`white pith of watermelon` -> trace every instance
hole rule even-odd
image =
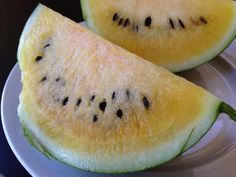
[[[134,55],[119,47],[95,35],[88,30],[44,6],[40,4],[32,14],[25,27],[21,37],[18,52],[18,58],[22,74],[22,81],[23,85],[18,112],[22,125],[26,131],[26,136],[34,146],[44,153],[72,166],[86,170],[98,172],[112,173],[138,171],[161,164],[174,158],[193,145],[204,135],[214,122],[219,113],[222,103],[219,99],[197,86],[139,57]],[[220,112],[227,112],[232,117],[236,117],[232,108],[226,107]],[[101,111],[100,104],[105,98],[107,105],[106,110]],[[117,113],[118,108],[123,110],[123,116],[119,117]],[[117,99],[114,104],[112,97],[115,89]],[[77,106],[78,98],[82,98],[79,109]],[[96,112],[99,118],[94,121],[93,116]],[[91,103],[91,98],[95,94],[96,98]],[[60,76],[60,81],[56,80]]]
[[[220,0],[202,0],[196,1],[182,0],[178,1],[166,0],[168,1],[156,0],[127,1],[121,0],[117,1],[107,0],[81,0],[83,15],[88,27],[101,36],[146,59],[173,72],[177,72],[193,68],[206,62],[212,59],[225,49],[232,41],[236,35],[236,2],[229,0],[224,1]],[[150,26],[145,26],[145,19],[150,16],[152,20]],[[139,26],[139,31],[133,31],[133,24]],[[129,18],[129,24],[125,28],[124,23]],[[117,12],[117,20],[113,21],[113,16]],[[169,20],[175,25],[175,29],[172,29]],[[179,20],[184,24],[184,30],[181,26]],[[122,24],[119,25],[121,17],[123,19]]]

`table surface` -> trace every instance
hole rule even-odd
[[[82,21],[82,15],[79,0],[73,1],[68,1],[64,0],[58,1],[45,1],[23,0],[13,0],[9,1],[5,0],[0,0],[0,25],[1,23],[0,32],[0,90],[1,96],[6,79],[12,68],[17,61],[16,55],[19,38],[22,31],[25,23],[32,12],[39,2],[46,5],[51,8],[72,19],[78,22]],[[2,124],[0,124],[0,176],[2,175],[6,177],[26,177],[30,176],[26,170],[22,166],[19,162],[14,155],[7,142],[3,131]]]

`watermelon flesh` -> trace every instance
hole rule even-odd
[[[52,157],[72,166],[82,169],[97,172],[112,173],[137,171],[159,165],[176,157],[196,143],[210,128],[220,112],[227,112],[232,118],[236,117],[235,112],[232,108],[205,90],[176,75],[145,60],[99,37],[87,29],[41,4],[35,10],[26,24],[20,39],[18,51],[18,60],[21,68],[23,88],[20,97],[20,104],[18,108],[18,114],[26,136],[33,145],[48,157]]]
[[[173,72],[183,71],[200,65],[212,59],[226,48],[234,38],[236,34],[236,2],[231,0],[197,0],[193,1],[185,0],[138,0],[140,1],[132,0],[127,1],[123,0],[81,0],[82,7],[84,16],[87,26],[101,36],[146,59]]]

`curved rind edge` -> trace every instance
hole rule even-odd
[[[210,53],[209,51],[201,55],[194,58],[189,62],[186,63],[188,64],[183,63],[183,64],[178,66],[164,67],[168,70],[174,73],[176,73],[189,70],[195,68],[204,64],[210,61],[216,57],[226,49],[232,42],[235,39],[236,35],[236,20],[234,21],[233,21],[232,25],[229,31],[222,41],[218,42],[218,46],[213,47],[210,49]],[[94,24],[93,23],[92,18],[89,17],[90,12],[89,5],[89,1],[83,0],[81,0],[81,6],[83,14],[86,14],[83,16],[86,16],[85,21],[87,25],[88,28],[92,30],[96,33],[99,34]],[[234,3],[234,13],[236,19],[236,2],[232,2]],[[201,58],[201,60],[198,59]],[[214,52],[217,51],[219,52]]]
[[[218,117],[220,113],[219,108],[220,110],[220,105],[222,101],[217,98],[214,98],[216,99],[212,101],[212,105],[215,105],[213,106],[212,106],[215,110],[213,115],[209,116],[210,117],[207,127],[205,122],[201,127],[201,125],[194,127],[194,129],[188,141],[182,150],[182,154],[183,153],[192,147],[196,144],[204,137],[214,124]],[[199,128],[203,128],[205,130],[200,131],[199,132]],[[202,132],[204,133],[199,133]],[[198,136],[195,135],[197,134]]]
[[[20,65],[21,52],[24,50],[22,50],[24,47],[24,40],[26,37],[26,35],[28,35],[30,27],[35,23],[35,22],[34,18],[35,19],[37,15],[39,15],[41,11],[42,11],[45,6],[40,3],[39,3],[30,16],[26,23],[24,27],[24,29],[20,37],[19,42],[17,53],[17,59]]]
[[[86,19],[86,14],[84,10],[83,9],[85,5],[83,4],[85,4],[84,0],[80,0],[80,2],[82,14],[84,21],[86,21],[87,17]]]

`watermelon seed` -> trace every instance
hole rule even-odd
[[[46,44],[43,48],[46,48],[50,46],[50,44]]]
[[[90,101],[93,101],[95,99],[95,95],[92,95],[92,98],[91,96]]]
[[[150,28],[152,21],[151,17],[150,16],[146,18],[145,21],[144,26],[145,24],[145,26]]]
[[[38,62],[44,58],[41,56],[37,56],[35,59],[36,62]]]
[[[100,110],[104,112],[105,112],[106,107],[107,105],[106,101],[104,101],[100,103],[99,106]]]
[[[65,97],[62,102],[63,107],[64,106],[68,103],[69,97]]]
[[[57,82],[58,82],[62,79],[59,77],[54,80]]]
[[[185,28],[185,26],[182,20],[179,19],[178,21],[180,25],[184,30]]]
[[[147,110],[150,106],[149,100],[144,96],[143,99],[143,105],[144,105]]]
[[[47,80],[47,77],[45,75],[41,80],[41,82],[43,82]]]
[[[97,115],[94,115],[93,118],[93,122],[97,122],[98,119]]]
[[[127,88],[126,93],[126,95],[129,100],[130,97],[130,92]]]
[[[122,17],[119,21],[118,25],[120,25],[118,26],[122,25],[124,20],[123,19]]]
[[[63,86],[67,85],[66,84],[66,82],[60,77],[59,77],[55,79],[56,82],[61,84]]]
[[[124,23],[123,27],[125,27],[129,25],[130,23],[129,18],[127,18]]]
[[[123,111],[120,109],[118,109],[116,113],[117,114],[115,115],[121,119],[123,116]]]
[[[76,105],[79,106],[80,105],[82,100],[79,98],[77,101]]]
[[[169,22],[171,26],[172,29],[175,29],[175,27],[174,23],[171,18],[169,18]]]
[[[200,21],[204,23],[205,24],[207,24],[207,22],[205,18],[201,16],[200,17]]]
[[[112,20],[115,21],[119,18],[118,14],[116,12],[113,16]]]
[[[112,94],[112,99],[113,101],[116,97],[116,95],[115,90]]]

